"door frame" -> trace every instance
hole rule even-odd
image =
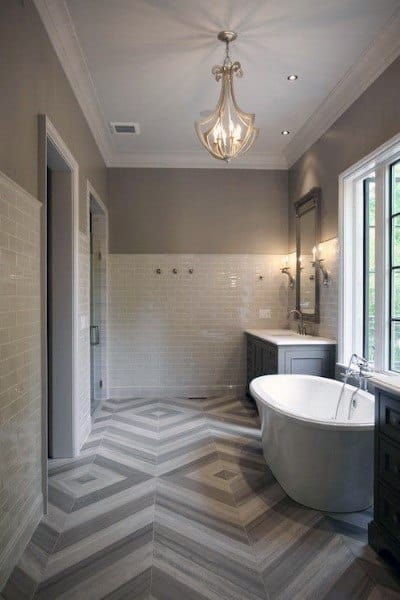
[[[38,146],[38,195],[43,207],[41,225],[41,294],[42,298],[41,309],[42,383],[42,486],[44,501],[44,512],[47,513],[48,499],[48,361],[47,292],[48,283],[47,278],[47,144],[49,140],[57,150],[71,171],[72,232],[71,246],[72,260],[71,286],[73,291],[71,300],[72,304],[73,326],[71,333],[72,367],[72,388],[73,392],[71,414],[72,455],[77,456],[79,452],[79,357],[78,353],[79,331],[79,272],[78,268],[79,246],[79,166],[73,155],[57,130],[47,115],[41,114],[38,118],[38,131],[39,135]]]
[[[109,220],[108,209],[89,179],[87,179],[86,192],[86,217],[87,223],[86,227],[87,235],[89,239],[90,233],[90,201],[92,196],[103,213],[105,221],[106,239],[106,248],[105,279],[106,286],[105,319],[105,327],[107,330],[108,324],[108,289],[109,291],[108,282],[108,261],[109,239]],[[105,338],[105,373],[102,373],[103,379],[106,383],[103,394],[103,400],[109,398],[108,387],[108,346],[107,341],[108,337],[106,333]],[[90,361],[92,360],[91,353],[91,347],[90,350]],[[89,337],[89,345],[90,343],[90,335]]]

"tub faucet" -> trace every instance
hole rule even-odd
[[[348,366],[343,375],[343,379],[347,382],[347,380],[351,377],[357,380],[358,385],[358,389],[367,390],[368,385],[368,381],[373,375],[369,362],[367,359],[356,354],[353,354],[349,362]]]
[[[306,335],[306,327],[304,323],[304,317],[303,313],[299,310],[298,309],[294,309],[289,311],[287,317],[289,321],[292,314],[296,314],[300,319],[300,322],[297,327],[298,334],[302,335]]]
[[[373,373],[370,367],[369,362],[367,359],[356,354],[353,354],[350,359],[348,366],[342,375],[343,383],[342,389],[337,403],[335,415],[335,420],[337,419],[340,405],[344,392],[346,386],[349,378],[355,379],[357,384],[356,388],[351,395],[348,408],[347,419],[351,420],[354,411],[357,406],[357,395],[360,389],[366,391],[368,388],[368,379],[372,377]]]

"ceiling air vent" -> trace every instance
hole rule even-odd
[[[139,123],[129,122],[110,122],[112,133],[117,134],[132,134],[136,135],[140,134],[140,128]]]

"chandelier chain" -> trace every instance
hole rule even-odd
[[[226,66],[230,66],[232,61],[231,60],[229,53],[229,44],[230,42],[228,40],[224,43],[226,43],[225,53],[225,57],[223,65]]]

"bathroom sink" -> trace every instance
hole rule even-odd
[[[280,337],[295,336],[300,335],[294,331],[290,330],[285,330],[279,333],[269,334],[272,337]]]
[[[261,329],[257,330],[247,330],[248,333],[266,341],[269,341],[276,345],[303,345],[336,344],[335,340],[325,338],[311,335],[300,335],[295,331],[287,329]]]

